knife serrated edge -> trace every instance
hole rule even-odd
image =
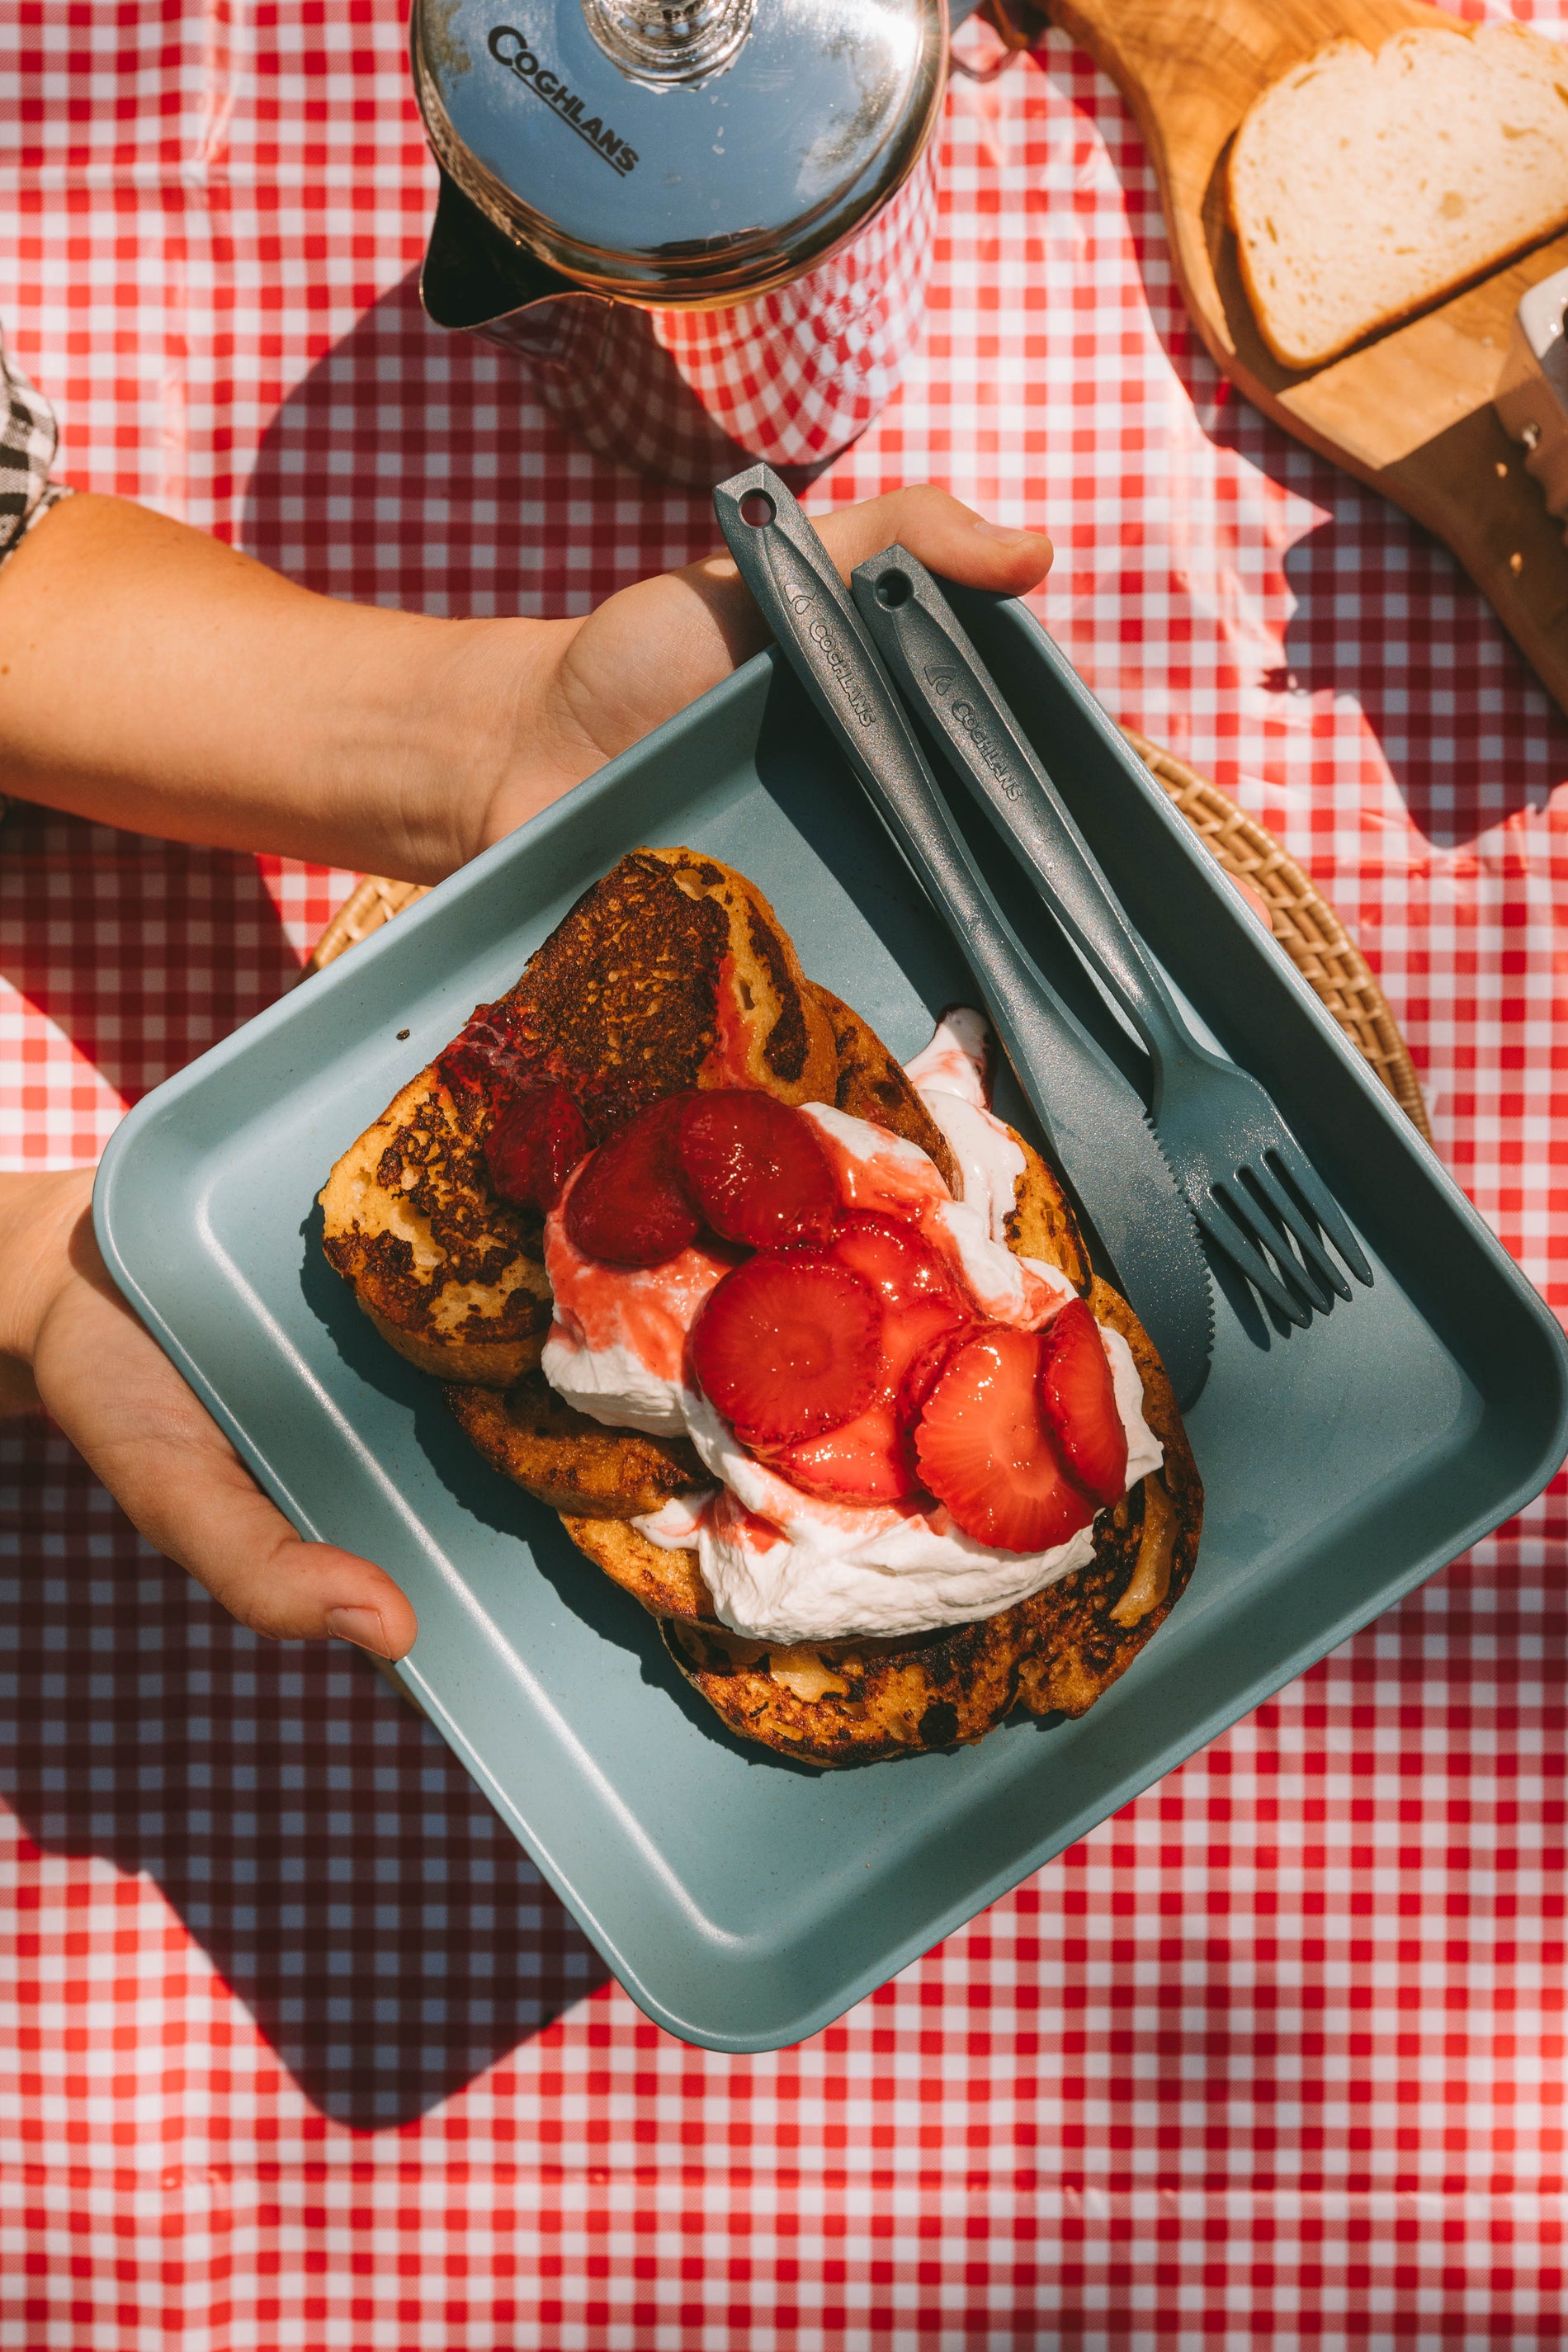
[[[1204,1243],[1205,1229],[1184,1184],[1162,1139],[1146,1107],[1139,1102],[1140,1114],[1161,1160],[1170,1174],[1173,1185],[1189,1218],[1194,1249],[1203,1270],[1205,1320],[1205,1367],[1212,1358],[1215,1324],[1213,1293],[1214,1285]]]
[[[1204,1243],[1204,1226],[1143,1104],[1133,1095],[1137,1114],[1171,1182],[1173,1193],[1187,1219],[1193,1251],[1201,1275],[1204,1323],[1201,1360],[1187,1392],[1176,1394],[1178,1408],[1188,1411],[1203,1390],[1212,1361],[1215,1327],[1212,1276]],[[1174,1391],[1178,1386],[1169,1365],[1164,1366]]]

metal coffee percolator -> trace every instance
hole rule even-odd
[[[946,0],[413,0],[411,55],[418,100],[440,172],[439,196],[421,282],[425,310],[438,326],[479,333],[531,361],[546,402],[592,446],[684,485],[706,486],[757,457],[787,472],[813,472],[860,434],[889,396],[919,327],[934,238],[934,148],[947,49]]]

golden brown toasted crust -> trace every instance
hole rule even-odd
[[[1148,1337],[1121,1297],[1096,1278],[1089,1299],[1097,1318],[1124,1333],[1143,1378],[1146,1418],[1166,1449],[1166,1462],[1097,1523],[1095,1560],[1034,1597],[988,1620],[902,1639],[797,1645],[785,1649],[687,1621],[690,1612],[666,1612],[665,1640],[675,1664],[734,1732],[796,1759],[826,1766],[874,1761],[977,1740],[1019,1705],[1036,1716],[1080,1715],[1121,1675],[1169,1613],[1191,1576],[1202,1529],[1202,1488],[1170,1387]]]
[[[1025,1170],[1016,1181],[1015,1205],[1006,1221],[1007,1244],[1016,1255],[1048,1263],[1063,1270],[1081,1294],[1088,1294],[1092,1276],[1089,1255],[1073,1210],[1061,1185],[1039,1153],[1016,1129],[1009,1132],[1025,1155]]]
[[[447,1405],[473,1444],[490,1464],[556,1511],[627,1520],[638,1514],[657,1512],[671,1496],[702,1485],[706,1473],[689,1441],[659,1438],[633,1431],[608,1428],[569,1405],[552,1390],[540,1371],[531,1371],[503,1393],[453,1383],[445,1390]]]
[[[563,1525],[579,1549],[657,1619],[679,1619],[692,1623],[717,1622],[712,1602],[692,1551],[666,1549],[654,1544],[627,1519],[563,1514]]]
[[[584,893],[531,959],[515,985],[486,1013],[519,1074],[558,1079],[578,1098],[594,1138],[663,1096],[700,1086],[751,1085],[792,1103],[832,1099],[837,1061],[829,1024],[769,901],[745,877],[711,858],[682,848],[634,850]]]
[[[723,943],[713,982],[704,977],[702,1001],[709,1003],[714,1043],[686,1085],[752,1085],[792,1104],[834,1099],[838,1059],[831,1024],[769,901],[743,876],[709,857],[682,848],[635,854],[668,877],[702,921],[711,927],[716,910],[723,915]],[[677,1089],[673,1085],[654,1088],[643,1100]],[[659,934],[660,959],[670,953]],[[653,917],[663,920],[662,904]]]
[[[540,1223],[496,1200],[484,1175],[477,1107],[453,1097],[431,1067],[411,1081],[334,1166],[321,1194],[324,1252],[384,1337],[413,1363],[450,1379],[505,1387],[538,1360],[552,1317],[550,1290],[538,1254]]]
[[[830,1099],[840,1111],[880,1127],[916,1144],[932,1159],[951,1189],[956,1185],[956,1171],[948,1144],[900,1065],[862,1017],[820,984],[813,984],[815,994],[831,1024],[836,1044],[837,1076]]]

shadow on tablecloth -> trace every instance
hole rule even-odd
[[[14,1697],[0,1709],[0,1793],[46,1853],[95,1856],[153,1880],[309,2099],[332,2120],[363,2130],[404,2125],[444,2100],[606,1979],[603,1963],[435,1732],[362,1659],[338,1645],[267,1643],[234,1623],[197,1587],[147,1549],[64,1442],[37,1421],[8,1425],[0,1439],[0,1648],[14,1674]]]
[[[259,446],[247,491],[240,544],[260,560],[319,593],[440,614],[554,615],[584,612],[617,587],[716,548],[720,540],[708,498],[651,482],[581,446],[540,402],[528,363],[485,342],[435,328],[420,307],[416,270],[389,290],[310,369],[273,417]]]
[[[88,822],[26,803],[12,803],[0,834],[0,976],[60,1031],[128,1107],[273,1002],[297,980],[300,962],[253,856],[190,846]],[[24,1119],[37,1132],[42,1104],[26,1106]],[[46,1144],[58,1156],[66,1138],[51,1129]]]

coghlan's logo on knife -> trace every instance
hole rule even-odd
[[[818,613],[812,617],[817,599],[809,591],[791,591],[789,600],[793,610],[805,622],[805,634],[820,648],[844,699],[856,719],[865,728],[874,728],[877,723],[876,711],[856,687],[850,667],[826,620]]]
[[[639,162],[638,153],[596,114],[586,114],[584,100],[534,54],[521,33],[511,26],[500,26],[490,31],[488,43],[491,55],[540,99],[621,177],[628,176]]]
[[[1007,799],[1016,799],[1021,788],[1011,770],[1005,750],[983,724],[970,701],[962,698],[950,701],[950,715],[955,725],[967,736],[981,760],[995,777]],[[946,701],[951,695],[955,675],[952,671],[928,665],[925,674],[936,699]]]

